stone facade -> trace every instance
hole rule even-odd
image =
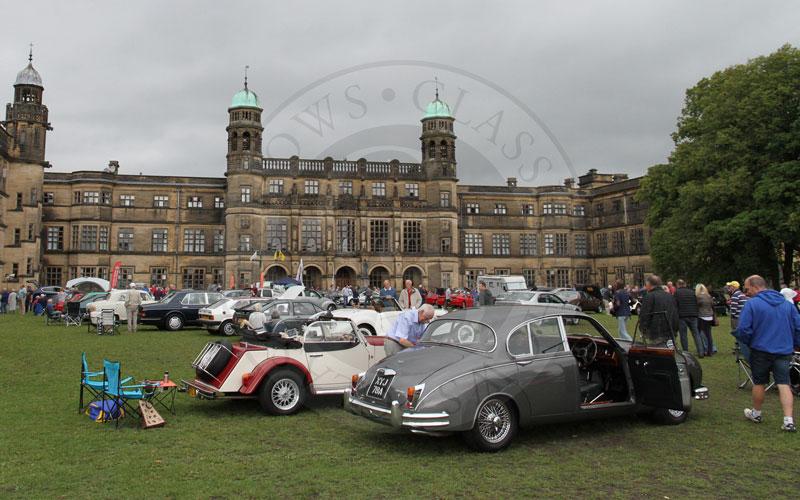
[[[243,286],[263,278],[269,281],[296,274],[302,260],[305,282],[324,288],[332,282],[377,285],[388,278],[398,287],[405,277],[430,286],[472,286],[479,273],[523,274],[531,285],[564,286],[583,283],[606,283],[618,277],[639,284],[650,269],[643,207],[632,200],[640,182],[623,174],[601,174],[594,171],[558,186],[520,187],[513,178],[504,186],[461,185],[457,180],[455,122],[447,105],[436,97],[421,121],[421,163],[261,157],[261,109],[256,94],[246,87],[235,95],[229,111],[226,177],[212,178],[121,174],[116,161],[103,170],[44,174],[44,134],[49,128],[40,85],[15,87],[15,103],[8,106],[6,128],[0,128],[0,165],[3,175],[0,196],[0,222],[3,286],[30,280],[62,286],[68,279],[84,275],[108,278],[115,263],[121,262],[120,286],[132,281],[200,288],[213,284]],[[36,129],[38,134],[35,151],[29,146]],[[21,192],[21,209],[15,204]]]

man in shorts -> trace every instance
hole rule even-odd
[[[793,395],[790,389],[790,366],[795,346],[800,346],[800,313],[778,292],[767,288],[766,281],[760,276],[754,275],[747,278],[744,285],[745,291],[749,298],[742,310],[738,327],[735,334],[739,342],[749,347],[753,384],[752,392],[753,408],[745,408],[744,416],[755,423],[762,423],[762,405],[764,401],[765,389],[771,373],[778,388],[780,400],[784,416],[782,430],[792,432],[797,431],[793,419]]]

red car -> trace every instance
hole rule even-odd
[[[462,290],[456,290],[451,293],[450,303],[450,307],[457,308],[469,308],[474,307],[474,300],[472,294],[466,291]]]
[[[443,289],[436,289],[428,292],[425,298],[424,302],[434,306],[445,307],[445,293]]]

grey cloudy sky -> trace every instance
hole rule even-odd
[[[176,2],[5,2],[0,48],[0,84],[6,82],[5,101],[10,100],[15,73],[25,66],[28,42],[34,42],[34,65],[42,74],[53,130],[48,139],[48,159],[58,171],[102,169],[111,158],[120,161],[124,173],[175,174],[221,176],[225,167],[227,105],[241,85],[243,66],[250,65],[250,87],[259,94],[264,112],[269,153],[279,156],[294,154],[295,143],[277,138],[292,137],[302,156],[418,160],[419,102],[432,99],[434,75],[443,82],[442,97],[454,106],[461,93],[462,103],[457,109],[460,177],[467,182],[501,182],[502,177],[517,175],[530,184],[556,182],[590,168],[639,175],[650,165],[664,161],[672,148],[671,137],[686,89],[716,70],[773,51],[785,43],[800,44],[800,11],[795,2],[595,2],[538,2],[512,2]]]

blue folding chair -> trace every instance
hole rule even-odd
[[[85,352],[82,352],[81,367],[80,390],[78,413],[81,413],[86,407],[84,404],[84,389],[88,392],[92,399],[102,399],[105,385],[103,377],[104,371],[93,371],[89,369]],[[122,380],[123,384],[132,380],[132,376]]]
[[[104,366],[103,379],[105,384],[103,390],[103,400],[109,399],[113,400],[136,416],[141,417],[138,408],[129,402],[132,401],[147,401],[155,395],[155,387],[148,387],[152,390],[146,391],[147,386],[143,384],[138,384],[124,385],[133,378],[121,379],[121,362],[104,360]],[[119,424],[119,417],[116,421],[117,428]]]

